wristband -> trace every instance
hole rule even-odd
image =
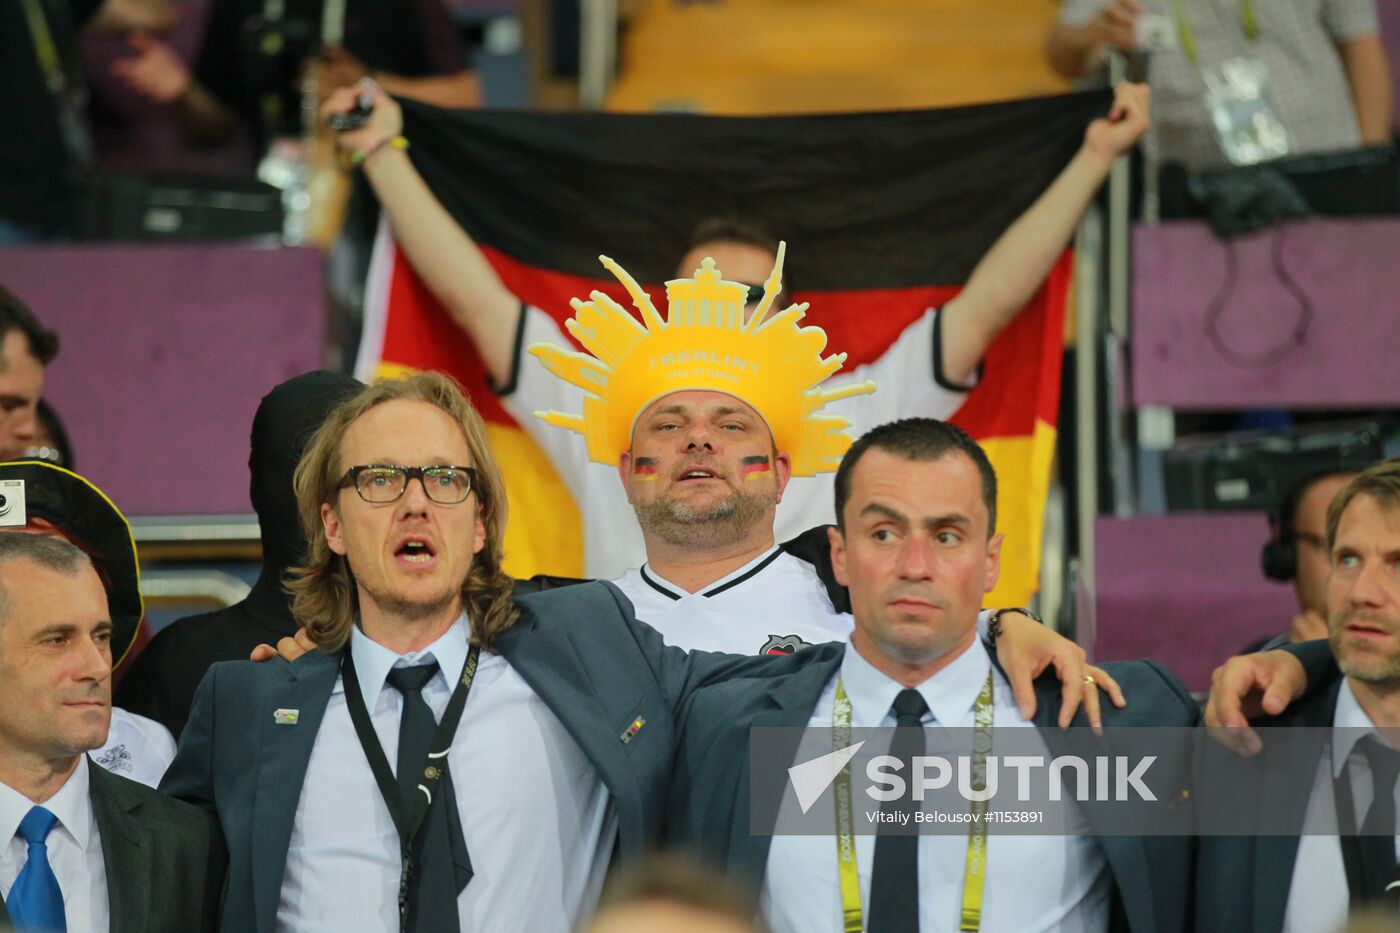
[[[354,151],[350,157],[351,166],[359,167],[372,156],[387,146],[395,149],[406,150],[410,147],[409,141],[402,135],[391,137],[383,137],[378,140],[367,149]]]
[[[1004,608],[993,611],[988,620],[988,640],[994,648],[1003,633],[1001,618],[1006,613],[1020,613],[1038,624],[1043,624],[1042,620],[1027,608],[1017,608]]]

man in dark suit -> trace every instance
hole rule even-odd
[[[981,930],[1186,930],[1189,922],[1191,841],[1188,837],[1029,836],[986,839],[985,873],[975,885],[964,880],[966,836],[851,836],[855,851],[844,879],[832,836],[754,833],[750,819],[768,820],[782,794],[751,789],[750,730],[756,726],[832,728],[837,714],[856,727],[939,725],[950,727],[1024,726],[994,655],[978,640],[975,625],[981,598],[996,583],[1002,535],[995,533],[996,478],[980,447],[960,430],[933,419],[911,419],[878,427],[857,441],[844,458],[836,479],[837,528],[830,533],[836,575],[850,591],[856,626],[849,645],[824,645],[797,655],[792,670],[779,677],[736,679],[698,689],[685,710],[672,788],[672,841],[724,866],[762,896],[765,917],[775,931],[841,931],[844,917],[860,916],[866,930],[956,929],[974,891]],[[1192,726],[1198,709],[1176,679],[1150,662],[1106,665],[1132,699],[1127,709],[1107,709],[1105,726]],[[1040,678],[1036,725],[1053,726],[1054,679]],[[1047,731],[1043,740],[1055,751],[1057,735]]]
[[[112,623],[104,588],[89,558],[66,541],[34,535],[0,535],[0,832],[7,841],[0,851],[0,920],[20,930],[175,931],[214,930],[223,878],[223,847],[207,814],[91,764],[84,753],[105,743],[110,713]]]
[[[1399,879],[1393,785],[1400,758],[1392,746],[1400,726],[1400,498],[1400,459],[1372,465],[1345,485],[1332,502],[1327,515],[1327,546],[1332,568],[1326,589],[1329,640],[1297,647],[1310,675],[1307,693],[1279,714],[1251,719],[1253,726],[1330,729],[1331,742],[1319,746],[1299,781],[1300,770],[1263,762],[1256,798],[1259,807],[1295,815],[1297,827],[1332,814],[1356,835],[1297,834],[1248,837],[1202,837],[1199,869],[1199,930],[1266,932],[1342,928],[1351,909],[1387,903],[1392,917],[1395,905],[1386,889]],[[1353,802],[1350,814],[1337,805],[1334,790],[1346,784]],[[1263,737],[1265,759],[1283,744]],[[1284,752],[1299,758],[1296,748]]]

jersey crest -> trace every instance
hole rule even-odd
[[[797,635],[792,634],[788,635],[771,635],[758,652],[761,655],[790,655],[801,649],[812,647],[811,643],[807,642]]]

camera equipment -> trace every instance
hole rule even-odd
[[[23,526],[27,523],[24,482],[23,480],[0,481],[0,527],[14,527]]]
[[[366,125],[373,110],[373,98],[363,92],[357,99],[356,105],[352,110],[341,113],[332,113],[327,119],[328,126],[333,130],[340,132],[359,129]]]

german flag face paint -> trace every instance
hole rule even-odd
[[[771,475],[772,469],[769,456],[764,455],[744,456],[741,461],[741,470],[743,477],[746,481]]]
[[[658,478],[658,462],[656,458],[646,457],[636,457],[633,461],[633,477],[638,480],[653,481]]]

